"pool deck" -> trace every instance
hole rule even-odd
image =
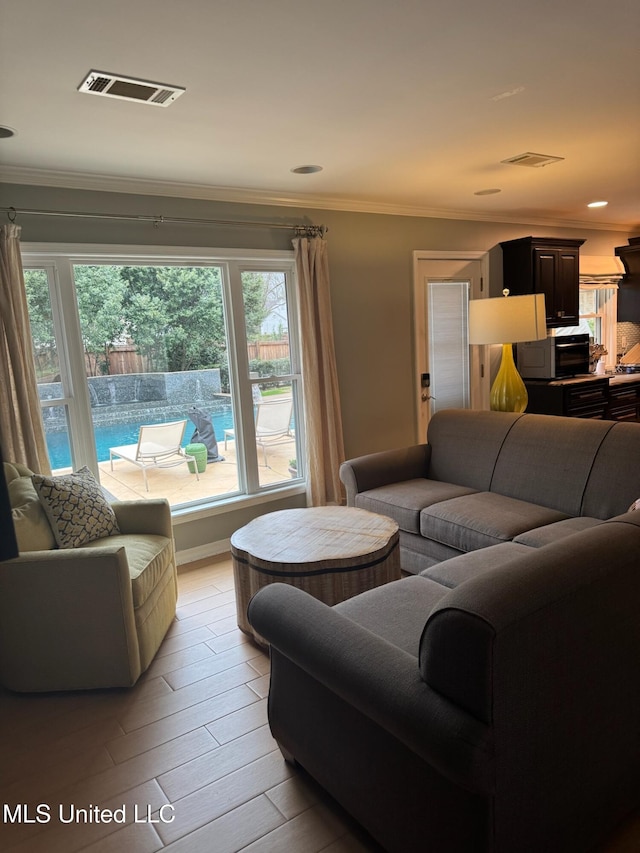
[[[208,464],[205,471],[199,474],[199,480],[188,469],[186,464],[164,469],[160,468],[147,469],[148,491],[145,490],[143,473],[141,469],[125,460],[115,459],[113,463],[113,472],[109,461],[99,463],[101,485],[117,500],[142,500],[163,497],[173,506],[236,492],[238,488],[235,442],[231,439],[226,450],[222,441],[218,443],[219,454],[224,457],[224,461]],[[259,477],[262,485],[286,481],[290,479],[288,468],[290,459],[296,455],[295,438],[289,441],[280,443],[269,448],[267,455],[268,466],[264,466],[262,451],[258,447]]]

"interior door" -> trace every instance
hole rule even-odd
[[[417,404],[416,435],[418,441],[425,441],[429,419],[438,409],[454,407],[463,408],[487,408],[488,383],[483,374],[484,348],[474,347],[470,349],[468,342],[468,299],[484,297],[488,284],[488,256],[481,252],[425,252],[414,252],[414,322],[416,389]]]

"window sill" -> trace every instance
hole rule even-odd
[[[201,503],[196,506],[182,506],[171,510],[173,526],[229,513],[238,510],[282,500],[281,499],[306,493],[306,485],[303,480],[292,485],[285,485],[280,488],[272,489],[268,492],[251,495],[239,495],[225,500],[206,503]]]

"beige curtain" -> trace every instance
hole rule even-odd
[[[305,409],[305,427],[308,473],[307,499],[310,506],[344,503],[344,492],[339,476],[339,468],[344,459],[344,450],[341,413],[335,356],[326,241],[322,237],[296,237],[293,241],[298,282]]]
[[[20,250],[20,226],[9,224],[0,228],[0,442],[5,460],[23,463],[36,472],[51,474],[37,389],[32,342]]]

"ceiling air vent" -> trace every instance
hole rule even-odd
[[[92,70],[78,87],[78,91],[85,93],[145,103],[155,106],[167,107],[186,91],[183,87],[173,86]]]
[[[529,152],[524,153],[501,161],[502,163],[530,167],[541,167],[556,162],[564,160],[566,158]]]

